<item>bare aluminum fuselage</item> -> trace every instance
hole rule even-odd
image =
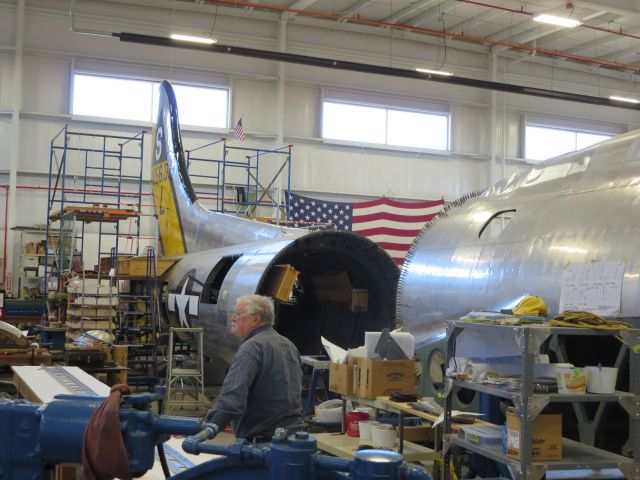
[[[456,319],[473,310],[497,311],[524,294],[539,295],[547,303],[551,316],[558,313],[563,270],[569,263],[610,260],[623,261],[625,265],[620,312],[625,317],[640,315],[640,256],[638,252],[640,233],[640,132],[636,131],[613,138],[593,147],[543,162],[500,182],[483,194],[460,202],[442,214],[423,230],[414,243],[402,268],[397,297],[396,310],[399,321],[417,336],[417,344],[427,344],[444,338],[446,320]],[[504,229],[499,225],[492,225],[480,235],[488,220],[500,212],[505,212]]]

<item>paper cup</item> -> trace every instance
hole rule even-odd
[[[395,443],[396,433],[395,428],[392,426],[384,424],[374,425],[371,429],[373,447],[378,447],[384,449],[392,449]]]
[[[358,423],[359,435],[361,440],[372,440],[372,429],[376,426],[380,424],[377,420],[363,420]]]
[[[347,414],[347,435],[354,437],[359,437],[359,422],[364,421],[369,419],[368,413],[354,411]]]
[[[599,367],[593,366],[591,367],[585,367],[587,378],[587,389],[589,393],[604,394],[611,394],[615,392],[618,369],[610,367]]]

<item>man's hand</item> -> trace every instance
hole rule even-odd
[[[214,437],[219,433],[220,429],[218,425],[210,421],[206,418],[200,422],[199,427],[199,428],[201,432],[207,428],[211,429],[212,433],[212,435],[208,438],[212,438]]]
[[[200,453],[199,445],[204,442],[215,437],[219,431],[218,425],[214,423],[207,423],[206,420],[199,424],[200,431],[196,434],[188,437],[183,440],[182,445],[183,450],[189,453],[196,454]]]

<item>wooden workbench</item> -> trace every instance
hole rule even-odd
[[[412,408],[408,403],[404,403],[392,401],[388,396],[384,397],[379,397],[376,399],[385,406],[383,409],[391,411],[396,411],[396,413],[400,413],[409,414],[421,418],[430,422],[433,424],[438,417],[438,415],[432,414]],[[469,425],[480,426],[494,426],[494,424],[478,419],[476,419],[473,424],[452,422],[452,430],[456,433],[459,429]]]
[[[352,459],[361,447],[366,446],[370,448],[374,448],[370,440],[362,440],[357,437],[352,437],[345,434],[325,433],[313,434],[316,438],[318,448],[323,451],[342,458]],[[425,447],[404,440],[403,445],[403,458],[408,462],[429,461],[434,460],[440,454],[429,448]],[[393,450],[397,451],[398,447]]]

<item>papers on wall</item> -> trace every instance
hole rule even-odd
[[[572,263],[564,270],[562,281],[559,311],[572,310],[580,310],[587,311],[604,316],[616,316],[620,313],[621,295],[624,267],[624,263],[620,261],[599,261],[597,262]]]

